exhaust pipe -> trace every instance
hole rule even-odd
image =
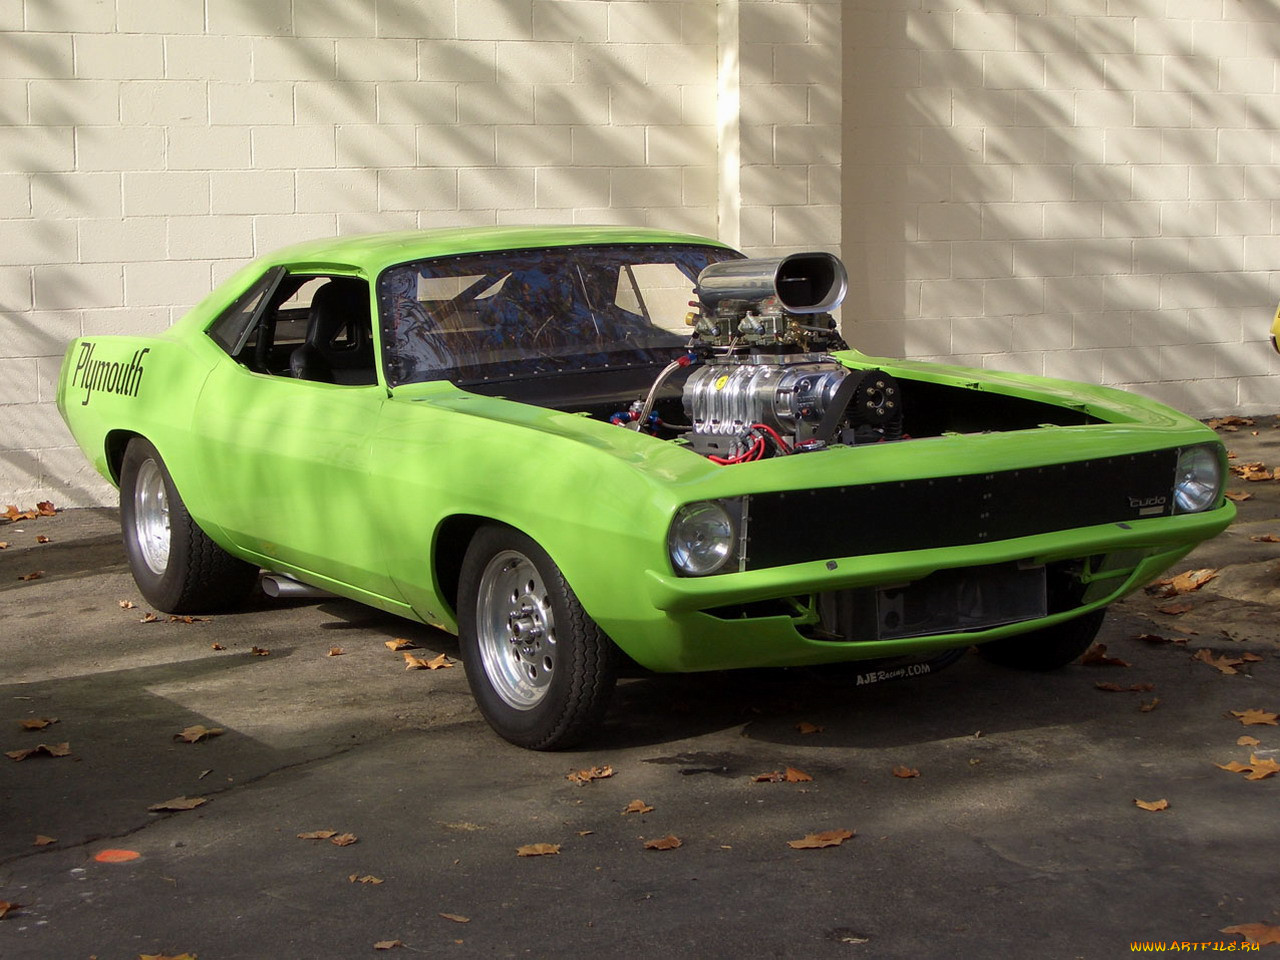
[[[268,573],[262,577],[261,584],[264,594],[273,598],[293,599],[304,598],[329,598],[335,596],[329,592],[294,579],[285,575],[276,573]]]

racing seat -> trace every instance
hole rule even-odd
[[[290,355],[290,373],[294,378],[330,383],[367,384],[376,382],[367,286],[363,280],[339,277],[330,280],[316,292],[311,304],[305,341]]]

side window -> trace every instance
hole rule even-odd
[[[276,268],[267,272],[216,319],[206,331],[207,335],[232,356],[238,355],[254,332],[254,321],[261,307],[284,273],[283,268]]]
[[[334,384],[365,385],[377,383],[368,285],[363,279],[347,276],[284,274],[277,285],[257,294],[253,307],[248,302],[250,291],[228,310],[225,317],[228,328],[232,326],[231,315],[249,313],[250,323],[237,344],[225,348],[238,362],[259,373]],[[210,336],[223,343],[213,332],[225,319],[221,316],[210,329]]]

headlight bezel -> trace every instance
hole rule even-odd
[[[742,532],[745,521],[743,502],[736,498],[689,502],[679,507],[672,516],[667,535],[668,560],[678,576],[701,577],[739,570]]]
[[[1221,501],[1225,477],[1223,452],[1220,443],[1208,443],[1179,448],[1172,491],[1172,514],[1179,515],[1201,513],[1214,508]]]

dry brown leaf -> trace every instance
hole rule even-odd
[[[1239,673],[1235,668],[1246,661],[1242,658],[1230,658],[1226,656],[1215,657],[1212,651],[1206,648],[1201,648],[1194,654],[1192,659],[1214,667],[1224,674],[1232,675]]]
[[[11,912],[21,909],[22,905],[17,903],[3,900],[0,900],[0,918],[3,918]]]
[[[898,765],[891,770],[894,777],[905,779],[919,777],[920,773],[918,769],[911,768],[903,765]]]
[[[58,721],[58,717],[42,717],[38,718],[30,718],[19,721],[23,730],[41,730]]]
[[[517,857],[529,857],[549,855],[558,855],[560,852],[560,845],[548,843],[536,843],[517,847]]]
[[[411,648],[416,645],[410,640],[402,638],[396,638],[384,642],[384,646],[393,651],[399,651],[407,648]]]
[[[174,735],[174,739],[181,740],[188,743],[196,743],[203,739],[215,737],[221,735],[225,732],[223,728],[207,728],[202,725],[194,725],[186,728],[180,733]]]
[[[645,841],[644,849],[662,851],[676,849],[682,846],[682,840],[674,835],[670,834],[661,838]]]
[[[227,648],[219,643],[215,642],[211,644],[211,649],[217,651],[223,651]]]
[[[122,609],[134,609],[136,605],[132,601],[128,600],[118,600],[118,606]]]
[[[36,835],[33,845],[39,847],[50,845],[58,842],[56,838],[44,835]]]
[[[333,830],[317,830],[308,832],[300,833],[296,835],[298,839],[309,840],[329,839],[337,835],[337,831]]]
[[[332,844],[339,846],[348,846],[358,842],[358,837],[350,833],[343,833],[328,838]]]
[[[16,578],[20,581],[31,581],[39,579],[44,576],[44,570],[37,570],[20,576]]]
[[[48,536],[44,535],[37,535],[35,539],[37,544],[47,544],[52,542]]]
[[[138,621],[142,623],[150,623],[157,622],[160,618],[153,612],[148,612]]]
[[[0,550],[7,549],[10,544],[6,541],[0,541]]]
[[[836,829],[817,833],[809,834],[798,840],[788,841],[788,845],[794,849],[815,849],[841,845],[846,840],[856,835],[853,830]]]
[[[57,514],[57,509],[51,501],[41,501],[36,504],[36,511],[41,516],[53,516]]]
[[[450,660],[445,653],[441,653],[431,659],[424,662],[427,669],[434,670],[446,668],[451,668],[455,666],[455,661]]]
[[[1136,806],[1146,811],[1155,812],[1166,810],[1169,806],[1167,799],[1161,799],[1153,801],[1145,801],[1135,798],[1134,802]]]
[[[158,812],[185,811],[193,809],[207,802],[206,798],[180,796],[148,807],[149,811]]]
[[[167,623],[173,623],[192,624],[200,622],[210,622],[211,618],[186,615],[171,615],[167,617]]]
[[[326,656],[331,657],[337,657],[345,654],[345,650],[343,648],[335,646],[336,647],[331,647]]]
[[[376,950],[389,950],[395,948],[403,947],[404,945],[402,941],[398,939],[393,940],[376,941],[372,947]]]
[[[785,779],[787,783],[813,782],[813,777],[795,768],[788,766],[785,770]]]
[[[437,915],[442,918],[456,923],[463,924],[471,922],[469,917],[451,913],[440,913]]]
[[[1105,644],[1095,643],[1085,652],[1081,659],[1082,665],[1129,667],[1129,663],[1121,659],[1108,656],[1106,652],[1107,648]]]
[[[1192,603],[1180,603],[1170,604],[1162,607],[1157,605],[1155,612],[1171,616],[1178,616],[1192,611],[1195,607]]]
[[[1273,534],[1263,534],[1261,535],[1253,535],[1249,537],[1249,540],[1253,542],[1270,543],[1280,543],[1280,536]]]
[[[1147,682],[1133,684],[1126,686],[1109,682],[1095,682],[1095,688],[1103,691],[1112,692],[1148,692],[1154,689],[1154,684]]]
[[[637,799],[630,802],[621,812],[623,815],[636,813],[645,814],[653,811],[654,807],[645,803],[643,800]]]
[[[1224,494],[1226,498],[1234,502],[1240,502],[1252,499],[1253,495],[1250,493],[1242,491],[1228,491]]]
[[[64,757],[70,754],[69,742],[54,744],[39,744],[31,748],[6,752],[6,755],[16,761],[22,761],[32,756],[43,755],[54,757]]]
[[[784,779],[784,774],[778,770],[759,774],[752,777],[752,782],[782,782]]]
[[[1150,701],[1142,703],[1139,708],[1140,712],[1150,712],[1156,708],[1161,702],[1160,698],[1156,697]]]
[[[1219,418],[1213,418],[1206,421],[1208,426],[1213,429],[1230,426],[1230,427],[1249,426],[1255,425],[1256,421],[1252,419],[1233,415],[1229,415]]]
[[[1239,658],[1244,662],[1261,662],[1264,658],[1257,654],[1250,652],[1242,652]]]
[[[604,765],[575,771],[566,775],[566,779],[579,785],[583,785],[591,781],[608,778],[614,776],[614,770],[610,765]]]
[[[1152,586],[1147,588],[1149,592],[1168,598],[1185,594],[1198,590],[1206,583],[1218,576],[1218,570],[1210,568],[1201,568],[1183,572],[1173,577],[1157,580]]]
[[[372,875],[365,875],[351,874],[348,878],[349,883],[357,883],[375,885],[383,884],[383,879]]]
[[[1251,754],[1249,764],[1244,764],[1234,761],[1227,764],[1214,764],[1222,769],[1232,772],[1246,773],[1245,779],[1253,781],[1268,778],[1280,772],[1280,764],[1274,758],[1260,759],[1255,755]]]
[[[1248,923],[1221,928],[1219,932],[1240,935],[1247,943],[1260,945],[1280,944],[1280,927],[1261,923]]]
[[[802,735],[808,735],[823,732],[824,727],[807,721],[801,721],[795,725],[795,729]]]
[[[251,647],[251,655],[265,657],[270,655],[270,651],[267,649],[256,646],[257,645]]]
[[[1277,714],[1268,712],[1255,708],[1251,708],[1243,711],[1229,711],[1232,715],[1238,718],[1243,725],[1265,725],[1280,726],[1280,719]]]
[[[12,522],[16,522],[24,515],[17,509],[16,505],[9,504],[4,512],[0,516]]]
[[[1242,746],[1257,746],[1261,744],[1260,740],[1254,737],[1246,735],[1242,735],[1237,739],[1236,744]]]

